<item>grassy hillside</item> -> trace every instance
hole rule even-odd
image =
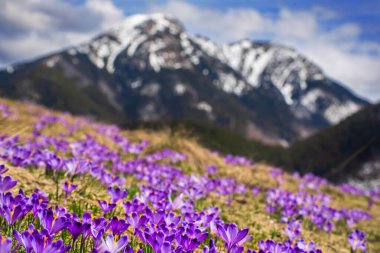
[[[168,131],[169,134],[177,134],[186,136],[186,138],[191,138],[196,140],[200,144],[208,149],[217,151],[225,154],[229,153],[242,155],[250,158],[256,161],[280,166],[285,164],[285,153],[286,149],[281,146],[267,145],[255,140],[250,140],[223,127],[214,125],[189,121],[172,121],[168,123],[142,123],[128,126],[129,129],[145,129],[148,131]]]
[[[304,140],[297,142],[291,146],[287,153],[288,159],[288,166],[302,172],[311,172],[319,174],[334,180],[337,180],[348,175],[355,175],[360,167],[365,163],[380,158],[380,104],[376,104],[368,107],[351,116],[337,125],[320,132]]]
[[[95,249],[99,252],[122,252],[111,248],[119,246],[129,252],[140,250],[144,252],[201,252],[206,245],[209,251],[237,252],[264,249],[266,244],[272,247],[274,243],[258,243],[263,240],[274,240],[286,252],[294,252],[288,248],[298,248],[296,252],[310,252],[298,241],[302,238],[308,243],[313,241],[322,252],[352,252],[347,236],[356,228],[365,233],[367,252],[380,252],[380,191],[356,192],[347,186],[344,190],[310,174],[302,177],[285,173],[279,169],[263,164],[250,162],[247,158],[221,155],[203,147],[187,132],[164,130],[157,131],[141,130],[124,131],[115,126],[96,123],[89,120],[52,111],[30,104],[0,100],[1,129],[0,148],[0,184],[1,207],[0,212],[0,232],[4,238],[0,247],[16,248],[18,253],[34,247],[53,248],[57,252],[89,252]],[[232,240],[235,224],[239,227],[239,238]],[[211,132],[215,135],[218,139],[218,132]],[[13,180],[18,180],[15,186]]]

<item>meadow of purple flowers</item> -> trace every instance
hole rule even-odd
[[[221,165],[211,164],[199,170],[189,167],[187,163],[191,155],[165,145],[157,146],[148,139],[132,140],[117,127],[93,122],[89,120],[51,112],[26,104],[20,105],[1,102],[0,111],[3,130],[0,137],[0,253],[9,252],[45,253],[50,252],[136,252],[140,253],[197,252],[211,253],[220,252],[234,253],[249,252],[276,253],[295,252],[299,253],[338,252],[370,252],[379,248],[378,243],[369,244],[369,239],[360,223],[373,225],[370,232],[373,241],[380,240],[379,216],[380,188],[366,190],[347,184],[336,187],[325,180],[310,174],[301,176],[297,174],[289,175],[278,168],[267,168],[268,176],[274,183],[270,185],[247,183],[219,171]],[[246,217],[246,221],[259,219],[259,215],[254,213],[234,213],[227,211],[239,205],[252,206],[251,198],[263,207],[256,210],[271,223],[278,224],[277,230],[265,234],[254,231],[249,223],[237,225],[233,216]],[[259,170],[252,161],[244,157],[231,155],[222,156],[215,152],[208,152],[228,166],[248,174],[252,170]],[[347,196],[359,199],[361,204],[356,208],[341,207],[334,202],[334,196]],[[314,241],[321,241],[321,233],[323,238],[336,237],[344,242],[337,247],[333,242],[323,242],[323,247]],[[15,180],[24,171],[31,176],[41,172],[33,185],[31,179]],[[27,126],[20,132],[17,126],[21,121]],[[296,186],[291,189],[285,185],[290,179]],[[49,182],[48,192],[41,189],[45,181]],[[91,201],[91,196],[103,196],[98,192],[107,193],[101,198]],[[97,191],[88,191],[88,187]],[[84,195],[78,200],[80,194]]]

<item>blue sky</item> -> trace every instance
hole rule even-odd
[[[244,8],[255,9],[268,15],[276,16],[282,8],[286,8],[296,10],[306,10],[311,9],[314,7],[320,7],[335,13],[335,18],[323,24],[326,28],[333,27],[340,24],[347,23],[354,23],[362,27],[362,32],[359,36],[364,39],[380,41],[380,0],[366,0],[362,1],[356,0],[302,0],[285,1],[275,0],[266,1],[264,0],[191,0],[186,2],[202,7],[225,11],[235,8]],[[166,0],[153,1],[141,0],[115,0],[114,3],[122,9],[127,16],[136,13],[145,12],[150,4],[154,3],[159,4],[166,4]],[[79,0],[71,0],[72,3],[81,4],[85,1]]]
[[[332,78],[343,83],[356,93],[372,101],[380,101],[380,0],[348,0],[344,1],[332,0],[285,1],[277,0],[266,1],[262,0],[162,0],[151,1],[145,0],[24,0],[1,0],[0,5],[0,67],[37,57],[85,41],[122,21],[126,16],[141,13],[164,12],[177,16],[191,33],[204,35],[220,43],[225,43],[247,38],[254,40],[268,40],[295,48],[321,67]]]

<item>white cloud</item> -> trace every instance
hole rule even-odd
[[[164,4],[151,4],[148,11],[169,13],[178,17],[191,32],[201,34],[221,42],[229,42],[248,37],[254,39],[270,39],[275,42],[290,46],[303,53],[310,59],[323,68],[327,75],[343,83],[360,95],[375,101],[380,99],[380,43],[362,41],[359,37],[361,30],[359,26],[350,23],[339,25],[329,29],[323,27],[323,22],[336,18],[337,14],[327,9],[316,7],[307,11],[294,11],[283,8],[277,16],[268,16],[253,9],[243,9],[235,8],[224,11],[200,7],[181,1],[169,1]]]
[[[28,1],[16,0],[6,0],[0,2],[0,67],[3,65],[39,56],[59,49],[85,41],[101,31],[108,28],[114,24],[121,21],[124,17],[123,11],[114,6],[111,0],[87,0],[82,6],[76,6],[68,3],[63,0],[32,0]]]
[[[98,14],[100,15],[102,20],[100,24],[100,27],[102,30],[107,29],[116,24],[125,18],[123,11],[115,6],[112,2],[111,0],[87,0],[85,6],[88,10]]]
[[[239,8],[233,9],[223,12],[211,9],[197,7],[197,6],[181,1],[169,1],[165,4],[151,4],[148,8],[148,12],[156,12],[169,13],[179,18],[191,32],[198,33],[219,41],[229,41],[243,38],[253,32],[264,32],[266,29],[266,25],[264,17],[257,11],[252,9],[248,10]]]

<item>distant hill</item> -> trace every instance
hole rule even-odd
[[[363,109],[343,121],[337,125],[322,131],[304,140],[294,143],[287,151],[286,160],[287,166],[292,168],[298,171],[305,172],[311,171],[315,173],[326,177],[335,181],[344,180],[352,178],[363,180],[370,183],[380,183],[380,104],[376,104]]]
[[[254,161],[263,162],[282,167],[290,171],[298,171],[302,173],[312,172],[336,182],[352,180],[359,183],[374,184],[380,184],[380,104],[369,106],[354,114],[335,126],[328,128],[305,139],[294,143],[288,148],[284,148],[280,146],[268,146],[256,141],[246,139],[222,127],[191,122],[172,122],[169,127],[174,131],[182,131],[183,129],[198,139],[200,143],[209,148],[215,150],[225,153],[230,153],[239,154],[251,157]],[[160,128],[156,125],[153,127],[151,124],[150,128]]]

